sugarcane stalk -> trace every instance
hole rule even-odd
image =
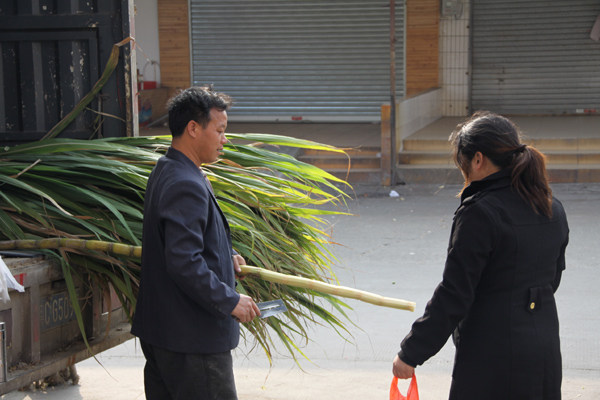
[[[270,282],[314,290],[320,292],[346,298],[351,298],[379,306],[387,307],[411,311],[415,310],[415,303],[409,301],[381,296],[376,294],[348,287],[334,285],[323,282],[302,277],[283,274],[257,267],[245,265],[241,265],[241,276],[253,276]]]
[[[302,277],[284,274],[249,265],[241,265],[241,275],[254,277],[271,282],[312,290],[340,297],[355,299],[375,305],[411,311],[415,310],[415,303],[409,301],[382,296],[372,293],[348,287],[334,285],[323,282]],[[141,257],[142,247],[102,241],[58,238],[36,240],[17,240],[0,242],[0,250],[26,249],[30,250],[39,249],[48,249],[67,248],[110,252],[116,254],[137,257]]]
[[[48,238],[50,239],[30,240],[22,240],[0,241],[0,250],[13,250],[17,249],[24,250],[54,249],[65,248],[109,252],[115,254],[140,258],[142,249],[141,246],[131,246],[126,244],[93,240],[71,239],[65,238]]]

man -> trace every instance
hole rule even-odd
[[[229,226],[213,194],[211,186],[199,165],[217,161],[226,141],[227,112],[232,103],[228,96],[215,92],[209,87],[193,87],[179,93],[168,102],[169,126],[173,137],[172,144],[165,155],[159,159],[148,181],[144,208],[142,269],[139,293],[131,333],[139,337],[146,360],[144,371],[146,399],[217,399],[222,400],[237,399],[233,374],[231,350],[239,343],[239,322],[248,322],[261,313],[252,299],[235,291],[235,274],[246,261],[232,249]]]

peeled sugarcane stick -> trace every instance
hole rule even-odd
[[[253,266],[241,265],[241,276],[254,276],[267,281],[291,286],[309,289],[324,293],[342,297],[355,299],[376,305],[411,311],[415,311],[415,302],[381,296],[376,294],[347,287],[333,285],[315,280],[280,273]],[[142,247],[102,241],[73,239],[53,238],[52,239],[30,240],[17,240],[0,242],[0,250],[23,249],[47,249],[64,247],[68,248],[110,252],[116,254],[137,257],[141,257]]]
[[[280,273],[253,266],[241,265],[241,276],[255,276],[267,281],[297,287],[309,289],[336,296],[360,300],[374,305],[406,310],[414,312],[415,306],[414,302],[386,297],[360,290],[342,286],[338,286],[315,280]]]

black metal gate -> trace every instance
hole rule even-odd
[[[129,35],[129,0],[0,0],[0,141],[4,144],[16,144],[40,139],[78,103],[91,89],[98,79],[110,55],[112,46]],[[59,136],[84,139],[99,137],[116,137],[131,135],[131,128],[122,121],[130,120],[131,93],[128,88],[131,69],[130,60],[130,46],[125,46],[121,51],[118,67],[97,98],[88,105],[88,109],[73,121]],[[118,118],[107,117],[103,114],[111,115]]]

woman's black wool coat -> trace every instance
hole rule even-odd
[[[426,308],[424,315],[413,324],[412,329],[401,344],[400,358],[411,366],[420,365],[439,351],[452,333],[456,349],[450,396],[450,400],[552,400],[561,398],[562,374],[558,316],[554,296],[565,267],[565,251],[568,241],[568,226],[564,210],[560,202],[554,199],[551,218],[538,214],[510,186],[510,171],[504,170],[472,183],[462,194],[460,206],[455,214],[443,279],[436,289]]]

